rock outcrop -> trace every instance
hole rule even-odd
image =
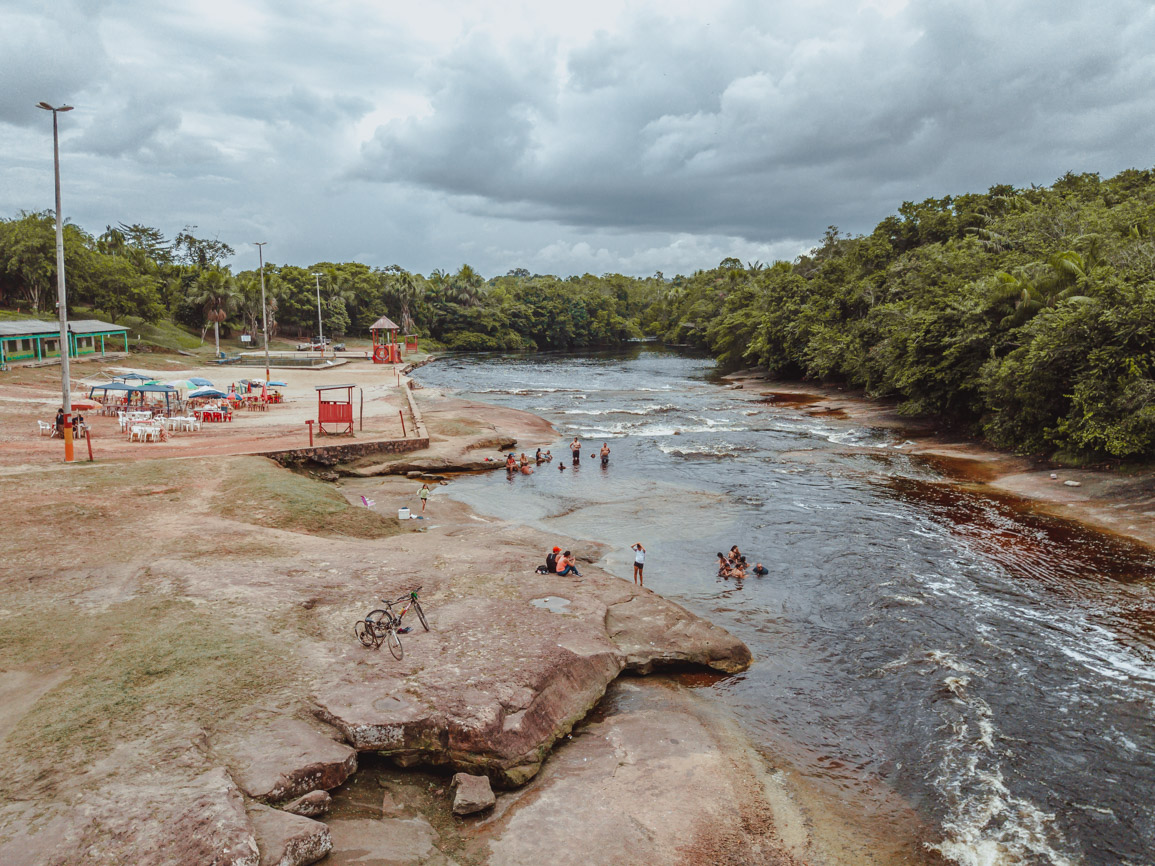
[[[297,719],[272,719],[255,729],[238,734],[229,733],[213,740],[213,750],[222,757],[240,788],[251,798],[271,802],[297,797],[316,790],[329,790],[342,784],[357,767],[356,751],[343,743],[337,742],[315,723],[311,725]]]
[[[421,595],[433,631],[416,630],[403,636],[406,656],[398,662],[384,650],[351,648],[342,662],[329,668],[313,699],[316,717],[337,728],[357,751],[376,751],[403,766],[432,765],[486,776],[503,787],[519,787],[536,774],[552,746],[601,699],[607,686],[625,669],[644,673],[665,665],[697,664],[730,674],[747,668],[751,659],[748,648],[730,634],[649,591],[589,568],[582,579],[531,575],[519,553],[519,576],[476,575],[446,562],[447,576],[432,595],[428,585]],[[494,528],[487,531],[486,546],[500,551],[507,528]]]

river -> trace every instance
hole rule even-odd
[[[901,453],[901,434],[870,429],[721,387],[712,361],[641,345],[628,351],[590,355],[454,356],[416,371],[416,379],[428,386],[534,412],[552,421],[560,432],[553,463],[528,476],[491,473],[454,482],[449,491],[479,511],[613,546],[600,565],[629,580],[634,541],[647,547],[646,585],[727,628],[748,643],[757,661],[747,673],[707,684],[737,715],[754,741],[769,754],[788,755],[795,770],[887,821],[879,789],[897,793],[932,829],[929,844],[955,863],[1139,864],[1155,860],[1155,557],[1145,548],[1029,512],[1014,500],[980,494],[942,475],[932,463]],[[716,577],[716,554],[735,545],[770,572],[741,582]],[[568,443],[575,434],[584,442],[582,467],[571,470]],[[613,449],[607,469],[590,456],[604,441]]]

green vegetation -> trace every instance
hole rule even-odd
[[[214,509],[218,514],[238,521],[266,527],[322,536],[345,536],[359,538],[383,538],[399,533],[401,529],[396,518],[387,518],[368,509],[353,507],[337,490],[326,484],[293,473],[268,460],[261,458],[242,458],[230,462],[214,499]]]
[[[1066,175],[1049,188],[992,187],[989,192],[905,204],[866,236],[846,237],[831,226],[821,245],[793,263],[745,266],[730,258],[715,269],[679,279],[643,317],[645,328],[669,341],[704,346],[727,368],[758,366],[785,376],[841,381],[865,389],[870,395],[898,397],[906,414],[939,416],[1015,451],[1092,458],[1150,459],[1155,453],[1155,174],[1131,169],[1105,182],[1095,175]]]
[[[53,663],[62,663],[71,677],[39,700],[4,744],[10,766],[26,761],[33,766],[54,766],[56,770],[82,770],[117,744],[148,735],[160,717],[185,719],[190,725],[210,725],[252,702],[254,695],[274,693],[283,683],[283,650],[251,624],[230,624],[226,612],[168,597],[145,595],[91,613],[60,601],[42,609],[29,609],[6,621],[0,636],[0,653],[13,663],[42,662],[50,646]]]
[[[876,396],[898,397],[904,413],[936,416],[1017,452],[1059,454],[1071,460],[1149,459],[1155,455],[1155,182],[1152,171],[1128,170],[1106,181],[1093,174],[1068,174],[1049,187],[992,187],[988,192],[905,203],[867,235],[850,237],[831,227],[818,247],[791,263],[747,264],[728,258],[716,268],[668,280],[659,273],[643,280],[614,274],[561,278],[518,269],[487,281],[467,264],[452,274],[437,269],[426,278],[395,266],[379,269],[357,263],[266,266],[270,334],[312,334],[315,325],[318,272],[327,334],[363,336],[381,314],[425,338],[424,346],[464,350],[569,350],[612,345],[646,334],[707,349],[727,368],[759,366],[784,376],[846,382]],[[171,320],[205,337],[209,327],[257,334],[261,318],[259,277],[253,270],[233,275],[224,262],[234,252],[226,243],[197,239],[188,227],[169,243],[155,228],[122,225],[94,238],[72,225],[65,230],[71,301],[108,316],[148,324]],[[50,214],[38,213],[0,221],[0,300],[34,310],[49,307],[55,268]],[[168,333],[158,324],[155,345],[176,349],[197,338]]]

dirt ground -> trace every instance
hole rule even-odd
[[[108,434],[98,462],[63,466],[58,440],[38,440],[31,422],[55,409],[51,367],[28,373],[19,384],[0,385],[0,518],[8,531],[0,577],[0,754],[6,773],[5,797],[0,798],[0,856],[12,863],[65,863],[69,852],[85,851],[93,862],[117,862],[123,851],[169,852],[176,836],[212,835],[191,820],[224,813],[214,745],[219,737],[261,728],[269,719],[308,718],[310,697],[335,668],[363,671],[363,679],[391,659],[367,659],[350,626],[379,597],[393,597],[420,582],[431,611],[459,611],[501,633],[510,606],[535,578],[527,566],[546,546],[538,534],[478,515],[434,491],[425,521],[398,522],[398,506],[419,507],[416,482],[403,478],[355,478],[332,486],[295,474],[259,457],[236,456],[258,444],[276,448],[281,436],[300,446],[316,383],[350,381],[366,389],[366,437],[371,419],[386,434],[397,396],[383,369],[365,363],[321,371],[285,371],[289,404],[163,443],[131,446]],[[454,853],[457,863],[539,862],[546,831],[563,841],[599,834],[608,844],[628,829],[635,856],[652,863],[715,862],[717,854],[752,863],[903,863],[916,854],[916,842],[862,837],[772,768],[696,697],[667,686],[591,720],[539,782],[501,799],[501,809]],[[526,449],[554,440],[553,428],[533,415],[417,392],[436,447],[459,449],[481,437],[512,436]],[[397,832],[410,835],[416,819],[429,826],[426,853],[401,862],[442,863],[452,840],[449,796],[442,783],[417,817],[398,818]],[[384,832],[386,817],[378,813],[368,825],[334,822],[332,862],[364,863],[363,832]],[[226,386],[217,370],[177,368],[178,362],[145,368],[169,379],[201,374]],[[708,834],[678,820],[679,808],[710,814]],[[138,862],[203,863],[187,851]],[[92,380],[115,369],[78,365],[77,375]],[[424,657],[419,634],[411,637],[415,665]],[[590,564],[601,555],[596,543],[583,542]],[[831,837],[849,847],[831,854]],[[563,812],[571,834],[555,823]]]
[[[365,360],[352,360],[337,366],[313,369],[271,369],[270,379],[288,383],[278,388],[286,402],[272,405],[265,412],[237,411],[230,423],[206,423],[196,432],[171,432],[166,442],[133,443],[120,431],[117,418],[98,415],[95,410],[80,409],[93,432],[93,451],[97,461],[150,459],[161,457],[206,457],[257,453],[309,446],[307,419],[317,419],[317,385],[354,384],[354,436],[323,437],[314,425],[314,444],[402,437],[401,409],[405,411],[408,436],[414,433],[400,382],[399,367],[375,364]],[[0,474],[63,461],[63,441],[39,435],[37,421],[51,422],[61,404],[60,366],[15,369],[12,374],[0,374]],[[136,371],[163,381],[204,377],[223,390],[241,378],[264,379],[264,368],[208,365],[184,356],[145,355],[109,362],[89,358],[72,361],[71,370],[73,404],[85,405],[91,386],[109,382],[113,376]],[[88,461],[87,444],[82,439],[75,443],[77,461]]]
[[[1155,548],[1155,472],[1148,468],[1134,468],[1115,471],[1066,468],[988,448],[975,441],[935,429],[934,423],[901,417],[890,403],[867,399],[861,394],[817,384],[779,381],[748,370],[727,378],[731,383],[740,385],[751,397],[820,417],[849,420],[864,426],[893,430],[906,441],[893,450],[924,458],[947,477],[974,487],[1020,498],[1032,509],[1131,539]]]

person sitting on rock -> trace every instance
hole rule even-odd
[[[549,573],[557,573],[557,561],[558,557],[561,552],[561,547],[555,546],[546,558],[546,566]]]
[[[582,576],[577,570],[574,564],[574,560],[570,551],[567,550],[558,558],[556,567],[558,576],[565,576],[572,574],[578,577]]]

